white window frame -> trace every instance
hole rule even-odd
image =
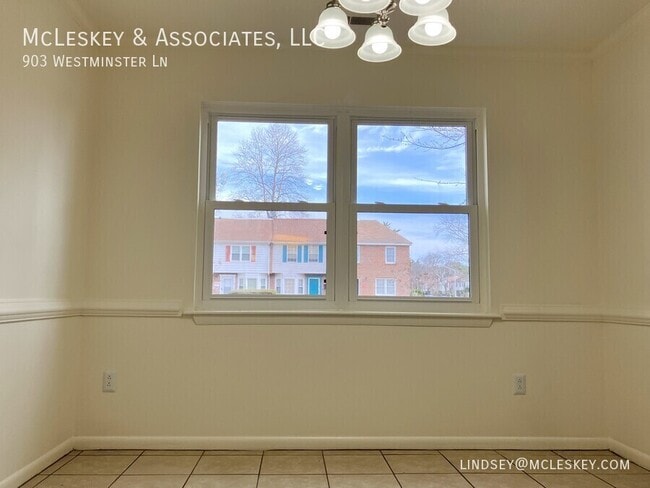
[[[327,107],[275,104],[216,103],[204,104],[202,113],[199,198],[198,203],[198,243],[196,257],[194,316],[197,323],[220,323],[238,317],[247,324],[251,316],[271,318],[279,314],[278,323],[288,323],[295,317],[295,323],[304,323],[304,316],[314,320],[322,314],[324,323],[348,322],[351,313],[359,319],[354,322],[374,324],[379,316],[391,317],[396,324],[408,324],[430,319],[432,325],[440,325],[440,317],[445,317],[445,324],[483,326],[498,316],[491,310],[489,289],[487,187],[485,110],[469,108],[447,109],[391,107],[381,108]],[[285,211],[305,211],[322,212],[327,215],[326,258],[327,290],[325,296],[287,296],[266,298],[211,296],[214,209],[219,208],[245,210],[266,210],[270,204],[237,203],[229,202],[218,207],[210,200],[213,190],[212,163],[216,157],[211,140],[214,136],[215,122],[220,119],[243,120],[266,120],[270,118],[287,122],[311,122],[328,124],[330,134],[327,203],[273,204],[274,209]],[[357,296],[357,247],[356,236],[357,212],[390,213],[384,204],[356,204],[356,125],[370,123],[393,124],[455,123],[468,127],[468,182],[471,199],[466,206],[425,206],[397,205],[397,211],[420,213],[464,213],[470,217],[470,277],[472,298],[468,300],[459,299],[407,297],[371,298]]]

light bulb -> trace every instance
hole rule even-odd
[[[440,23],[436,22],[427,22],[424,27],[426,34],[431,37],[435,37],[439,35],[442,31],[444,26]]]
[[[326,37],[331,40],[334,40],[340,37],[342,30],[340,26],[336,25],[326,25],[323,30]]]
[[[428,0],[414,0],[420,5],[424,5],[428,3],[430,1]]]
[[[374,53],[379,54],[384,54],[388,49],[388,43],[386,42],[376,42],[371,45],[371,47]]]

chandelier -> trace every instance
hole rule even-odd
[[[456,29],[450,24],[447,8],[454,0],[331,0],[321,14],[317,25],[310,33],[311,42],[320,47],[330,49],[340,49],[351,45],[357,38],[350,25],[369,25],[364,41],[357,53],[362,60],[375,63],[393,60],[401,54],[402,49],[395,40],[389,24],[391,14],[398,8],[407,15],[416,16],[417,20],[408,33],[409,38],[415,43],[426,46],[439,46],[451,42],[456,36]],[[373,14],[373,17],[349,17],[343,9],[358,14]]]

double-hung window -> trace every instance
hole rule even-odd
[[[275,105],[219,104],[204,106],[199,209],[199,239],[195,309],[200,313],[319,313],[357,313],[473,314],[488,311],[487,208],[483,111],[471,109],[446,110],[403,108],[370,109]],[[255,288],[250,280],[244,288],[232,286],[233,276],[257,276]]]

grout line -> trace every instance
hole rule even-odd
[[[331,488],[330,484],[329,475],[327,469],[327,465],[326,463],[324,454],[325,450],[321,450],[321,457],[323,461],[323,463],[326,479],[327,487],[330,488]]]
[[[379,452],[382,457],[383,460],[384,458],[384,461],[389,468],[395,480],[400,487],[401,488],[402,488],[402,484],[401,483],[397,477],[392,467],[386,458],[385,455],[382,450],[379,450]]]
[[[47,474],[48,477],[57,472],[62,468],[68,464],[78,456],[80,454],[75,454],[77,455],[72,456],[69,460],[60,466],[51,473]],[[59,462],[69,455],[74,451],[72,450],[66,454],[46,467],[46,468],[42,470],[45,471],[55,464]],[[42,472],[38,474],[43,474],[43,472]]]
[[[439,450],[438,452],[456,471],[471,487],[476,488],[474,484],[470,482],[463,472],[462,472],[446,457],[442,451],[443,450]],[[466,473],[469,474],[471,473]]]
[[[201,460],[205,455],[206,450],[202,450],[198,460],[197,461],[183,484],[181,488],[185,488],[185,487],[189,481],[190,478],[193,474]]]
[[[137,455],[135,459],[124,469],[122,473],[118,475],[116,479],[107,487],[110,488],[124,475],[124,474],[136,461],[142,457],[145,451],[144,448],[139,455]]]
[[[261,475],[261,470],[263,463],[266,450],[262,450],[262,455],[260,459],[260,464],[258,469],[258,473],[256,483],[256,488],[260,487],[259,486],[260,479]]]

